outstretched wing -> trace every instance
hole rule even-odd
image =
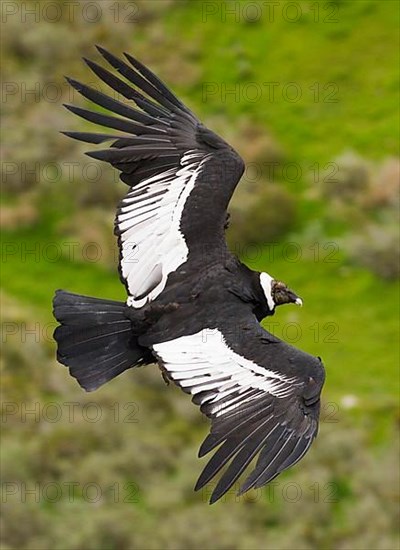
[[[98,144],[112,140],[110,148],[87,153],[91,157],[109,162],[121,172],[121,179],[132,188],[121,202],[116,217],[116,229],[120,250],[120,274],[130,296],[128,304],[137,308],[156,298],[165,287],[169,275],[192,257],[202,255],[196,264],[207,262],[215,251],[225,249],[224,228],[227,204],[244,170],[243,160],[228,144],[200,123],[190,110],[150,71],[132,56],[125,54],[129,64],[98,47],[101,54],[125,80],[89,60],[84,60],[97,76],[119,94],[134,103],[136,108],[69,78],[69,83],[87,99],[119,116],[114,116],[67,105],[69,110],[89,121],[125,133],[112,135],[82,132],[64,132],[69,136],[82,141]]]
[[[324,371],[321,361],[277,339],[262,329],[255,319],[240,329],[231,322],[223,328],[205,328],[197,333],[153,345],[161,367],[175,383],[185,391],[193,395],[193,401],[212,421],[211,431],[201,446],[199,453],[200,457],[219,447],[202,471],[195,490],[202,488],[230,461],[212,494],[210,503],[214,502],[229,490],[252,460],[258,455],[256,465],[240,488],[239,495],[252,488],[261,487],[302,458],[309,448],[317,433],[320,404],[320,394],[324,380]]]

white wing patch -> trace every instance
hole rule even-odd
[[[122,201],[116,220],[120,235],[121,256],[120,263],[122,276],[126,281],[129,294],[127,305],[136,308],[140,308],[157,297],[164,289],[169,275],[187,260],[189,250],[180,229],[180,221],[185,203],[208,156],[194,151],[189,151],[181,158],[181,166],[178,171],[174,168],[142,181],[132,189]]]
[[[218,416],[227,412],[244,401],[256,398],[264,391],[278,398],[285,398],[293,392],[294,386],[302,385],[295,377],[291,378],[267,369],[235,353],[227,344],[221,332],[216,329],[204,329],[196,334],[185,336],[166,342],[154,345],[154,350],[171,377],[177,384],[194,395],[205,392],[200,404],[207,402],[215,405],[210,412]],[[256,393],[248,390],[261,390]],[[218,403],[224,398],[223,404]],[[252,395],[246,396],[247,391]]]

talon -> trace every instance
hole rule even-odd
[[[168,377],[166,372],[163,370],[162,369],[161,373],[165,383],[169,386],[170,385],[170,381]]]

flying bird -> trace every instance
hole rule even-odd
[[[67,77],[68,82],[84,97],[110,113],[66,105],[69,110],[90,122],[112,129],[113,133],[64,132],[67,136],[92,144],[111,142],[109,147],[87,153],[90,157],[111,163],[130,189],[117,208],[115,227],[120,252],[119,273],[127,293],[126,302],[98,299],[58,290],[53,301],[55,317],[60,324],[55,331],[58,361],[69,367],[70,373],[86,391],[93,391],[129,368],[157,363],[165,379],[172,381],[192,396],[192,400],[211,421],[211,430],[201,446],[199,457],[215,451],[198,479],[195,490],[202,488],[222,470],[209,502],[214,503],[231,488],[254,459],[256,463],[240,487],[240,493],[263,486],[302,458],[317,435],[321,392],[324,381],[324,370],[321,360],[290,346],[262,328],[259,322],[266,316],[273,315],[277,306],[287,303],[302,304],[301,299],[282,282],[268,274],[251,270],[230,252],[225,241],[229,201],[244,171],[244,162],[231,146],[201,123],[191,111],[145,66],[127,53],[124,61],[98,46],[98,51],[114,70],[113,72],[90,60],[84,59],[89,68],[125,102]]]

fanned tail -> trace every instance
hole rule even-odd
[[[94,298],[57,290],[53,302],[53,312],[55,317],[60,324],[54,332],[54,337],[58,345],[57,358],[59,362],[69,367],[70,373],[86,391],[93,391],[120,374],[130,368],[154,362],[154,358],[149,350],[139,345],[132,329],[132,323],[125,315],[125,303],[116,301]]]

